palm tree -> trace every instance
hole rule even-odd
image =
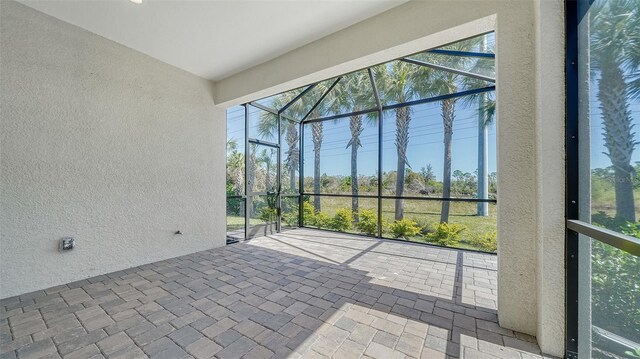
[[[487,144],[488,140],[488,126],[492,117],[485,108],[489,101],[489,95],[486,93],[481,93],[478,99],[478,167],[477,180],[477,199],[488,199],[488,148]],[[488,216],[488,202],[477,202],[477,216]],[[486,35],[482,37],[482,41],[480,47],[480,52],[487,52],[487,37]],[[482,64],[482,61],[477,61],[477,65]]]
[[[244,186],[244,154],[234,150],[231,154],[227,155],[227,182],[232,186],[231,190],[228,189],[228,194],[237,195],[242,194],[242,189]]]
[[[477,199],[488,199],[489,187],[488,158],[488,129],[490,125],[494,120],[495,108],[495,100],[487,93],[483,93],[478,96],[478,166]],[[477,207],[477,216],[488,216],[488,202],[478,202]]]
[[[298,131],[294,122],[292,121],[287,121],[285,140],[288,146],[288,148],[285,154],[284,165],[285,169],[289,172],[289,189],[294,191],[296,187],[296,173],[299,168],[299,160],[298,137]]]
[[[430,70],[427,68],[414,65],[399,61],[395,61],[390,64],[381,65],[374,68],[374,72],[380,94],[384,97],[384,102],[396,102],[400,103],[409,101],[417,93],[423,92],[429,81],[428,81]],[[396,134],[395,143],[397,154],[396,191],[395,192],[396,197],[395,204],[395,219],[400,221],[403,217],[403,207],[404,201],[402,197],[404,193],[405,171],[406,167],[412,168],[407,159],[407,149],[409,142],[409,128],[411,120],[411,113],[412,109],[409,107],[400,107],[395,109],[396,125]]]
[[[323,122],[312,122],[312,136],[314,156],[314,193],[320,193],[320,154],[323,138]],[[321,209],[321,205],[320,196],[314,196],[314,206],[315,210],[319,212]]]
[[[484,93],[467,96],[461,100],[468,105],[475,105],[477,102],[478,110],[478,166],[477,195],[477,199],[488,199],[489,185],[488,162],[488,129],[494,120],[496,102],[493,93],[482,92]],[[477,58],[470,63],[470,72],[480,74],[495,76],[495,59]],[[487,82],[471,77],[465,77],[462,82],[464,88],[478,88],[487,86]],[[487,39],[488,35],[483,35],[479,47],[479,52],[494,52],[494,48],[487,45]],[[477,207],[477,216],[488,216],[488,202],[478,202]]]
[[[374,107],[374,95],[371,86],[370,79],[367,72],[363,70],[355,72],[345,76],[337,87],[332,90],[328,105],[331,110],[337,114],[341,113],[354,112]],[[351,169],[352,211],[355,223],[358,221],[359,202],[357,197],[359,193],[358,176],[358,150],[362,145],[360,137],[364,129],[363,122],[363,115],[353,115],[349,117],[350,122],[349,124],[351,137],[345,148],[351,148],[351,161],[350,165]],[[368,119],[374,120],[377,116],[367,116]]]
[[[296,171],[298,171],[299,165],[298,130],[295,122],[281,118],[281,134],[287,144],[287,150],[284,154],[283,164],[285,169],[289,174],[289,189],[294,190],[296,185]],[[272,141],[277,139],[276,135],[278,126],[276,116],[267,112],[263,112],[258,126],[258,130],[261,136]],[[274,97],[270,107],[276,109],[280,109],[294,99],[299,93],[295,91],[288,91]],[[297,112],[297,117],[301,118],[303,115]],[[298,101],[303,101],[304,98]]]
[[[272,187],[271,178],[271,174],[273,162],[272,151],[271,149],[263,149],[259,156],[256,160],[257,162],[262,163],[266,166],[265,179],[265,190],[268,191]]]
[[[286,142],[289,148],[285,154],[284,164],[289,174],[289,180],[290,188],[295,188],[296,172],[299,167],[299,152],[298,143],[299,135],[295,123],[287,120],[282,122],[288,125],[281,127]],[[304,95],[288,108],[286,112],[289,116],[298,119],[302,119],[315,104],[335,80],[336,79],[330,79],[317,84],[310,92]],[[314,193],[320,193],[320,151],[322,146],[323,136],[323,126],[321,122],[316,122],[311,124],[312,130],[312,139],[314,146]],[[277,133],[277,122],[273,120],[274,115],[266,113],[263,116],[259,125],[259,132],[264,138],[274,140]],[[280,109],[294,99],[302,90],[285,92],[275,97],[271,106],[271,108]],[[330,105],[328,100],[323,100],[323,102],[309,117],[311,118],[318,117],[319,114]],[[320,211],[320,200],[319,196],[314,196],[314,206],[317,211]]]
[[[362,147],[360,136],[364,130],[362,122],[362,115],[357,115],[353,116],[350,116],[350,126],[351,138],[346,147],[351,147],[351,179],[352,201],[352,212],[354,217],[354,221],[358,223],[358,216],[357,214],[359,209],[358,198],[357,196],[359,192],[358,183],[358,172],[357,168],[358,152],[359,147]]]
[[[442,101],[441,106],[444,134],[444,159],[443,182],[443,198],[450,198],[451,194],[451,163],[453,126],[453,122],[455,118],[455,106],[458,99],[455,98]],[[442,202],[441,217],[440,223],[448,222],[450,202],[446,200]],[[447,83],[451,86],[451,92],[457,92],[457,87],[453,81]],[[453,76],[451,74],[447,74],[446,78],[451,80]]]
[[[451,195],[451,164],[453,125],[455,118],[455,111],[458,98],[452,98],[441,101],[441,113],[443,124],[444,137],[443,140],[444,147],[443,176],[443,198],[449,198]],[[442,70],[438,70],[431,78],[429,82],[429,86],[425,88],[421,88],[421,95],[437,95],[458,92],[459,88],[464,85],[463,76],[456,73]],[[422,53],[418,57],[423,59],[428,63],[453,68],[467,68],[472,59],[466,57],[454,56],[438,56],[427,53]],[[449,45],[444,48],[459,51],[469,51],[477,47],[481,39],[476,37]],[[440,223],[448,222],[450,207],[450,201],[443,201],[442,204]]]
[[[603,134],[606,153],[613,165],[615,181],[616,215],[617,220],[635,222],[635,213],[633,187],[634,170],[631,164],[631,159],[634,149],[639,143],[634,137],[631,113],[629,109],[629,101],[632,97],[640,98],[640,7],[637,0],[610,0],[606,1],[597,1],[591,8],[591,53],[592,69],[599,72],[597,97],[599,101],[603,120]]]
[[[247,195],[254,191],[257,159],[256,153],[257,149],[257,144],[251,142],[249,150],[249,155],[247,159],[247,167],[246,171],[247,181],[247,186],[246,191]]]
[[[242,193],[242,189],[244,185],[243,181],[244,161],[244,155],[238,152],[238,145],[236,139],[228,139],[226,144],[227,152],[226,176],[227,178],[227,194],[237,195]]]
[[[407,158],[407,149],[409,141],[409,127],[411,119],[411,107],[402,107],[397,109],[396,110],[396,138],[395,142],[397,153],[397,161],[396,194],[397,197],[402,197],[404,193],[405,171],[405,165],[411,168]],[[402,198],[397,198],[395,205],[395,219],[400,221],[403,217],[403,205],[404,203]]]
[[[312,122],[311,127],[314,157],[314,193],[320,193],[321,182],[320,179],[321,176],[320,171],[321,149],[324,136],[323,129],[323,122]],[[316,96],[304,96],[300,99],[304,102],[301,102],[300,107],[306,110],[312,109],[316,102],[320,100],[320,95],[326,93],[335,79],[330,79],[317,84],[314,89]],[[320,117],[320,114],[324,112],[331,105],[331,101],[325,97],[317,107],[313,111],[307,120]],[[314,196],[314,208],[318,213],[321,209],[321,203],[320,196]]]
[[[226,144],[226,148],[227,152],[231,152],[232,153],[236,151],[238,147],[237,140],[232,138],[228,138]]]

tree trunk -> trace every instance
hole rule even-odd
[[[485,108],[487,101],[487,94],[481,94],[479,100],[478,133],[478,162],[477,185],[477,199],[488,199],[488,148],[487,144],[488,140],[488,132],[487,123],[489,119]],[[477,202],[477,216],[488,216],[488,202]]]
[[[270,170],[271,164],[269,160],[267,160],[266,165],[265,184],[265,191],[267,191],[268,192],[270,188],[270,181],[271,183],[270,176]]]
[[[443,182],[443,197],[448,199],[451,195],[451,148],[453,129],[453,123],[455,115],[455,99],[450,99],[442,101],[441,106],[444,131],[444,159]],[[449,217],[450,201],[443,201],[442,204],[441,216],[440,223],[448,222]]]
[[[605,145],[608,151],[606,155],[610,158],[614,168],[615,182],[616,212],[616,219],[623,221],[635,222],[635,211],[633,194],[632,177],[634,170],[631,164],[631,157],[635,147],[638,143],[634,141],[632,130],[632,120],[627,101],[627,88],[621,68],[612,56],[601,64],[601,74],[597,96],[600,101],[600,108],[602,112],[604,128],[603,134]]]
[[[634,205],[633,190],[632,175],[631,171],[621,169],[618,167],[614,167],[616,202],[616,218],[622,221],[635,223],[636,219]]]
[[[362,121],[362,116],[358,115],[359,116],[351,116],[350,121],[351,139],[346,147],[351,147],[351,177],[352,201],[352,211],[354,222],[357,223],[359,219],[358,217],[359,205],[357,194],[359,193],[357,164],[358,158],[358,150],[361,145],[360,136],[363,130]]]
[[[351,179],[352,201],[352,212],[355,224],[358,222],[358,216],[359,204],[357,194],[358,196],[358,180],[357,163],[358,151],[356,146],[352,146],[351,151]]]
[[[408,107],[404,107],[396,109],[396,135],[397,163],[396,194],[397,197],[401,197],[395,200],[395,220],[399,220],[403,219],[403,201],[402,197],[404,193],[405,169],[405,165],[408,165],[406,155],[409,139],[409,126],[411,119]]]
[[[487,128],[489,119],[486,108],[488,96],[485,92],[479,96],[478,132],[478,162],[477,185],[477,199],[488,199],[488,128]],[[488,202],[477,202],[477,216],[488,216]],[[483,36],[480,48],[480,52],[486,52],[487,48],[487,37]]]
[[[314,147],[314,193],[319,195],[320,191],[320,153],[323,137],[323,126],[321,122],[316,122],[312,124],[312,136]],[[321,208],[320,196],[314,196],[314,206],[315,210],[319,212]]]
[[[247,177],[248,187],[246,190],[247,194],[248,194],[254,191],[255,179],[255,170],[256,156],[255,152],[257,149],[252,144],[249,150],[249,157],[247,163]]]
[[[296,169],[299,164],[299,153],[297,149],[298,136],[297,131],[295,124],[291,123],[288,128],[287,133],[286,139],[289,147],[288,152],[288,164],[290,176],[290,188],[292,192],[295,192],[296,184]]]
[[[247,186],[246,190],[247,200],[247,206],[246,210],[249,212],[249,217],[252,218],[257,215],[256,214],[253,197],[250,193],[254,192],[255,179],[255,175],[256,153],[257,149],[255,145],[250,145],[249,152],[249,156],[247,160]]]

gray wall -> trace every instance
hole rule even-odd
[[[155,261],[223,245],[225,240],[225,111],[214,106],[210,82],[98,36],[11,1],[1,0],[0,5],[0,91],[1,95],[0,190],[0,298],[7,297]],[[77,242],[76,250],[63,253],[57,252],[58,240],[64,236],[73,236]],[[173,235],[179,229],[184,235]]]

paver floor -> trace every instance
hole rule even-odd
[[[541,358],[535,338],[502,328],[497,324],[496,303],[496,256],[492,255],[303,229],[298,229],[221,248],[196,253],[2,300],[0,308],[0,358],[359,358]]]

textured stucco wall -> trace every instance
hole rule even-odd
[[[216,100],[227,105],[239,103],[361,68],[494,29],[496,33],[497,94],[498,196],[498,297],[499,322],[502,326],[538,336],[542,350],[550,354],[563,355],[564,305],[562,294],[564,270],[562,255],[564,237],[561,228],[564,184],[563,169],[558,167],[562,160],[562,150],[558,141],[562,134],[562,123],[564,94],[557,81],[563,81],[563,64],[558,62],[562,55],[543,58],[549,55],[539,51],[560,51],[563,45],[561,13],[550,14],[562,4],[562,0],[546,0],[545,12],[553,17],[541,26],[539,3],[534,0],[510,1],[455,1],[426,0],[410,2],[265,63],[220,81],[216,82]],[[552,66],[552,70],[542,78],[540,67]],[[544,87],[548,82],[554,86]]]
[[[538,320],[537,337],[546,352],[561,355],[564,350],[564,342],[557,338],[564,339],[565,297],[564,261],[565,253],[564,237],[565,229],[564,217],[565,211],[565,158],[564,153],[565,131],[565,105],[564,96],[557,95],[564,92],[564,64],[565,60],[564,3],[560,1],[536,0],[536,41],[537,57],[536,61],[537,87],[537,136],[538,262],[537,290],[538,304],[537,312]]]
[[[146,263],[223,245],[225,241],[225,111],[214,106],[211,83],[115,43],[11,1],[1,0],[0,91],[1,95],[0,154],[0,297],[7,297]],[[78,248],[66,253],[57,252],[58,239],[64,236],[73,236]],[[179,229],[184,235],[173,235]]]
[[[535,52],[533,28],[533,7],[531,2],[522,2],[520,7],[509,12],[499,10],[496,31],[496,66],[497,106],[496,111],[497,147],[498,227],[498,318],[501,326],[535,335],[538,324],[536,314],[537,309],[536,282],[537,273],[536,236],[536,176],[535,61]]]

